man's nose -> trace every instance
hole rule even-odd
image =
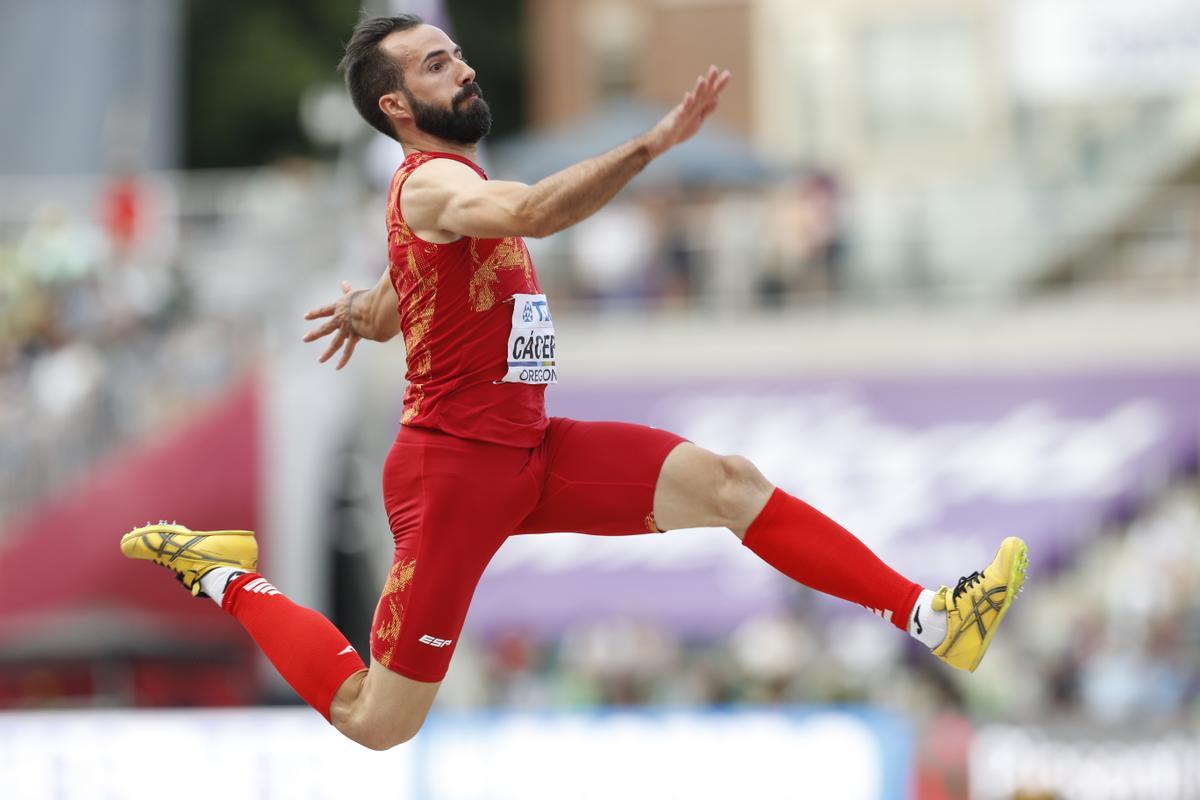
[[[460,85],[464,85],[474,82],[476,74],[474,69],[469,66],[466,62],[461,62],[464,69],[462,76],[460,78]]]

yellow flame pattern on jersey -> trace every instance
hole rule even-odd
[[[506,237],[500,241],[486,259],[480,259],[474,238],[470,240],[469,251],[472,262],[475,266],[469,289],[469,301],[473,310],[480,312],[488,310],[496,305],[498,299],[495,292],[495,285],[499,280],[498,272],[502,270],[522,269],[527,281],[532,281],[532,265],[526,248],[522,240],[516,237]]]

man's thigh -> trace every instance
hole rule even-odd
[[[380,665],[416,682],[441,681],[450,662],[475,588],[488,562],[516,524],[525,517],[537,501],[537,484],[526,468],[530,450],[469,441],[432,431],[403,429],[397,439],[384,469],[384,495],[395,544],[394,559],[376,610],[371,633],[371,654]]]
[[[515,528],[515,533],[573,532],[600,535],[624,535],[659,531],[654,515],[655,492],[664,461],[672,451],[687,440],[675,434],[646,426],[619,422],[592,422],[553,417],[542,446],[535,452],[545,478],[541,498],[535,509]]]

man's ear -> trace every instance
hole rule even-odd
[[[397,122],[408,121],[412,119],[412,111],[406,98],[401,91],[383,94],[379,99],[379,107],[387,117]]]

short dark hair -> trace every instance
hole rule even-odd
[[[406,88],[402,66],[379,46],[383,39],[391,33],[405,30],[424,24],[424,20],[413,13],[364,19],[355,26],[338,69],[342,71],[354,105],[362,117],[376,129],[394,139],[398,139],[390,119],[379,107],[379,99],[385,94]]]

